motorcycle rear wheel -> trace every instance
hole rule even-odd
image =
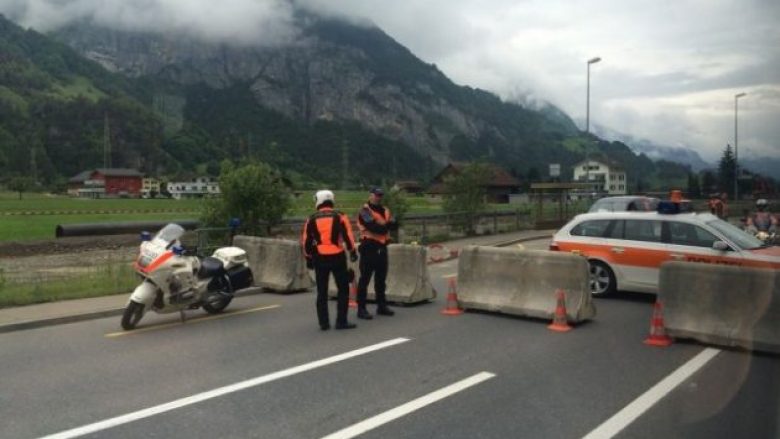
[[[225,308],[229,305],[233,298],[233,290],[229,280],[226,275],[225,277],[217,278],[213,279],[209,288],[210,293],[203,303],[202,307],[208,314],[217,314],[223,312]]]
[[[135,302],[131,300],[128,304],[123,313],[121,321],[121,325],[124,330],[130,330],[134,329],[143,316],[144,304]]]

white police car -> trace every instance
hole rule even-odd
[[[550,245],[550,250],[571,252],[588,257],[591,273],[590,285],[592,293],[597,296],[610,294],[618,289],[657,294],[660,265],[666,261],[678,260],[704,263],[723,264],[780,270],[780,247],[767,245],[735,226],[707,213],[679,213],[679,205],[668,202],[660,202],[658,212],[612,212],[579,214],[555,234]]]

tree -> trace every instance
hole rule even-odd
[[[410,207],[409,202],[407,198],[401,189],[395,187],[385,193],[383,202],[389,209],[394,219],[400,223],[404,218]],[[398,241],[397,230],[392,232],[394,241]]]
[[[239,218],[248,233],[255,234],[262,232],[269,234],[272,226],[278,224],[291,207],[291,198],[287,188],[282,181],[281,174],[266,164],[259,161],[238,167],[227,161],[223,163],[219,180],[222,197],[205,201],[202,217],[205,223],[214,226],[225,226],[231,218]]]
[[[727,145],[721,158],[719,163],[718,174],[719,181],[718,182],[721,190],[728,193],[729,195],[733,196],[733,190],[736,173],[736,162],[730,145]]]
[[[24,177],[18,176],[12,178],[8,183],[8,189],[14,192],[18,192],[19,200],[21,200],[23,192],[28,191],[33,185],[33,180],[29,177]]]
[[[688,177],[687,191],[690,198],[701,198],[701,189],[699,183],[698,175],[692,172],[689,172]]]
[[[706,170],[701,173],[701,187],[702,191],[704,191],[706,196],[708,196],[717,190],[717,181],[714,172]]]
[[[471,163],[461,169],[459,173],[444,180],[446,193],[443,205],[445,212],[456,215],[456,223],[468,234],[474,234],[478,214],[484,210],[487,204],[486,199],[486,187],[492,175],[490,167],[483,163]]]

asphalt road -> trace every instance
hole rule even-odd
[[[118,318],[102,319],[0,335],[0,438],[30,438],[71,431],[74,436],[124,438],[151,437],[289,438],[354,437],[488,438],[526,437],[549,438],[611,437],[609,428],[624,425],[616,437],[729,437],[780,438],[780,357],[733,351],[721,351],[683,342],[661,349],[644,345],[652,310],[652,297],[627,293],[596,301],[598,317],[564,334],[546,330],[547,322],[471,312],[458,316],[441,316],[447,285],[443,276],[455,274],[457,260],[431,266],[431,274],[440,296],[433,303],[397,308],[396,316],[360,321],[355,331],[318,331],[312,293],[289,295],[262,294],[237,299],[221,318],[196,320],[202,312],[191,312],[192,319],[182,326],[177,315],[146,315],[138,332],[120,333]],[[662,398],[640,399],[682,369],[690,374],[659,391]],[[546,242],[525,243],[526,248],[545,248]],[[700,368],[687,367],[704,356],[709,356]],[[639,399],[646,405],[631,404]]]

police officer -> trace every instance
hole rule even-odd
[[[768,205],[768,201],[765,199],[758,199],[755,204],[756,206],[756,212],[747,218],[747,230],[751,233],[756,234],[759,232],[776,233],[778,225],[778,221],[771,213],[767,211]]]
[[[373,318],[366,308],[367,288],[372,276],[374,276],[374,285],[377,307],[377,314],[391,317],[395,313],[388,307],[385,294],[388,265],[387,246],[390,240],[389,231],[398,229],[398,225],[391,215],[390,210],[382,205],[383,192],[381,188],[376,188],[371,189],[368,202],[359,210],[357,223],[360,231],[361,239],[359,247],[360,257],[360,278],[358,284],[357,298],[358,306],[358,318],[369,319]]]
[[[303,228],[301,240],[304,254],[307,261],[307,267],[315,269],[317,290],[316,307],[320,328],[324,331],[330,329],[330,322],[328,314],[328,299],[329,275],[333,274],[338,291],[337,296],[337,315],[335,329],[351,329],[357,326],[347,322],[349,280],[348,279],[347,263],[344,244],[350,254],[350,259],[353,263],[358,260],[350,222],[344,214],[334,210],[334,194],[329,190],[320,190],[315,195],[315,206],[318,211],[308,219]]]

